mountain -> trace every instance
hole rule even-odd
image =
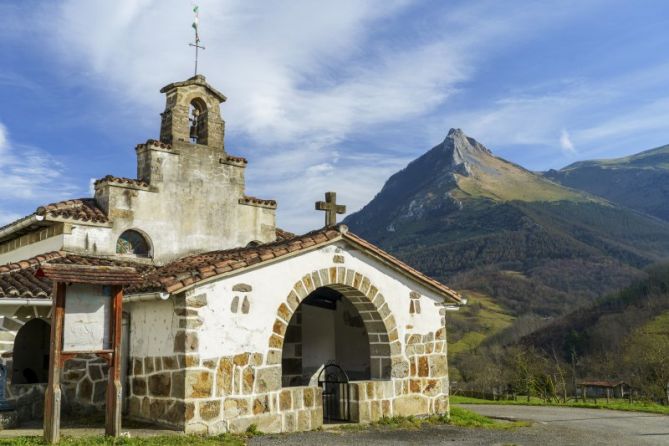
[[[617,159],[584,161],[572,164],[558,171],[550,170],[544,174],[546,178],[566,186],[586,191],[605,198],[611,202],[655,216],[669,222],[669,144],[634,155]]]
[[[616,290],[646,275],[640,268],[669,257],[669,223],[617,205],[588,193],[567,187],[498,157],[481,144],[458,129],[452,129],[442,142],[392,176],[369,204],[343,220],[353,231],[386,249],[426,273],[462,290],[468,290],[488,296],[509,316],[534,315],[544,318],[564,314],[602,294]]]

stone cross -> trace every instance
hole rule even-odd
[[[315,203],[315,209],[325,211],[325,223],[326,227],[336,225],[337,214],[342,214],[346,213],[346,205],[340,205],[336,203],[336,192],[325,192],[325,201],[319,201]]]

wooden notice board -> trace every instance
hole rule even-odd
[[[45,277],[53,281],[53,303],[48,383],[45,399],[44,436],[47,443],[56,443],[60,440],[61,378],[64,362],[80,354],[94,354],[106,360],[109,365],[108,380],[106,395],[106,417],[105,430],[107,435],[118,436],[121,428],[121,402],[122,394],[121,371],[121,350],[123,286],[140,282],[141,278],[133,268],[112,266],[99,266],[64,264],[43,264],[36,274],[40,277]]]

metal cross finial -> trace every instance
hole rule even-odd
[[[336,192],[325,192],[325,201],[319,201],[315,203],[315,209],[325,211],[325,226],[332,226],[336,225],[337,214],[342,214],[346,213],[346,205],[340,205],[336,203]]]
[[[189,43],[189,47],[190,46],[195,48],[195,75],[197,76],[198,67],[198,63],[199,49],[205,50],[206,48],[200,44],[199,29],[199,8],[195,3],[193,8],[194,16],[194,21],[192,25],[195,33],[195,43]]]
[[[190,43],[189,42],[189,46],[191,46],[195,48],[195,67],[194,74],[197,75],[198,67],[198,50],[200,49],[204,50],[207,49],[203,46],[199,45],[199,39],[196,39],[196,44]]]

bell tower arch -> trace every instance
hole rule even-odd
[[[219,105],[227,99],[224,95],[209,85],[203,75],[197,75],[185,81],[172,83],[159,90],[166,95],[166,104],[161,121],[160,141],[166,144],[190,143],[207,146],[216,150],[224,151],[224,141],[225,123],[221,116]]]

